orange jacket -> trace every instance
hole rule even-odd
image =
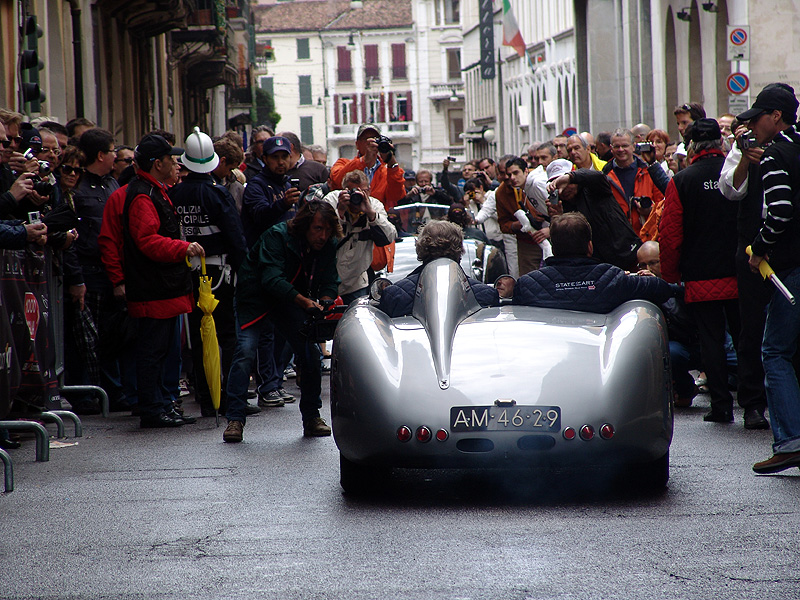
[[[387,211],[395,207],[406,195],[404,183],[404,170],[398,164],[389,169],[385,164],[381,164],[375,172],[370,187],[370,195],[381,201]],[[349,172],[357,170],[363,171],[366,167],[363,157],[359,156],[353,159],[339,158],[331,169],[330,177],[333,184],[333,189],[341,189],[344,176]]]
[[[658,235],[658,223],[663,207],[664,196],[652,180],[646,166],[639,166],[635,177],[634,196],[639,197],[650,197],[653,203],[650,215],[644,224],[637,210],[632,210],[628,199],[624,197],[622,185],[614,172],[613,161],[606,165],[604,172],[610,180],[613,194],[632,226],[634,231],[643,241],[656,240]]]

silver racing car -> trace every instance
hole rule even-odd
[[[366,297],[351,305],[337,326],[333,345],[331,395],[333,431],[340,454],[342,488],[353,493],[375,490],[385,483],[393,468],[439,468],[516,467],[549,470],[610,468],[613,475],[650,488],[664,488],[669,474],[669,452],[673,428],[672,396],[667,331],[661,310],[647,301],[629,301],[607,315],[509,305],[482,309],[471,290],[461,267],[447,258],[429,262],[420,275],[411,316],[390,318]]]

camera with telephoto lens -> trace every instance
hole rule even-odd
[[[644,152],[653,152],[654,148],[653,144],[649,142],[639,142],[641,143],[636,143],[634,147],[634,151],[636,154],[640,154]]]
[[[758,147],[758,143],[756,138],[751,131],[745,131],[737,140],[737,144],[740,150],[744,151],[748,150],[752,148]]]
[[[360,206],[365,199],[364,194],[360,191],[356,189],[349,191],[349,203],[354,206]]]
[[[49,162],[38,160],[39,172],[30,179],[33,183],[33,190],[41,196],[48,196],[52,191],[54,186],[49,181],[45,181],[44,178],[49,177],[51,168]],[[31,148],[28,148],[23,155],[26,160],[37,159]]]
[[[377,138],[378,152],[382,154],[391,154],[393,151],[393,146],[391,138],[381,135]]]

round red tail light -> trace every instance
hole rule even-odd
[[[428,427],[424,426],[420,426],[416,431],[416,439],[420,442],[429,442],[432,436],[431,431]]]
[[[571,427],[566,427],[563,432],[563,437],[567,440],[574,440],[577,434],[577,433],[575,429]]]
[[[580,436],[584,441],[588,441],[593,439],[595,433],[593,427],[587,424],[581,427],[580,432]]]
[[[412,437],[412,432],[410,428],[406,426],[400,426],[397,431],[397,439],[401,442],[408,442]]]
[[[615,431],[613,425],[606,423],[601,426],[599,431],[600,435],[603,439],[611,439],[614,435]]]
[[[439,429],[436,433],[436,437],[437,441],[443,442],[445,441],[449,438],[449,434],[447,430],[443,429]]]

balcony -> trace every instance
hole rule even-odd
[[[460,81],[459,82],[431,84],[430,89],[429,100],[438,101],[452,99],[454,98],[460,101],[464,101],[464,83]]]
[[[416,124],[414,121],[398,121],[396,122],[387,122],[375,124],[382,133],[396,141],[408,141],[417,137]],[[328,125],[328,138],[335,141],[346,140],[354,140],[356,135],[359,124],[344,124],[340,125]]]

